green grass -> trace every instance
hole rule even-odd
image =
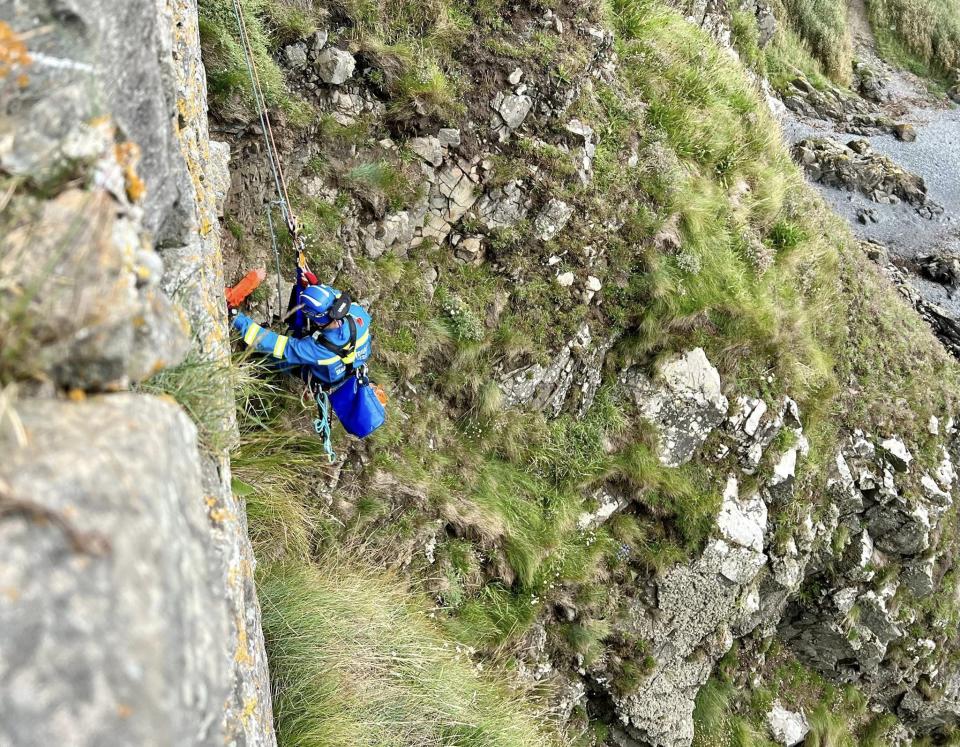
[[[341,744],[379,746],[386,745],[516,747],[556,744],[547,719],[535,706],[479,670],[464,653],[460,653],[427,616],[400,579],[356,567],[342,558],[332,558],[320,565],[265,564],[258,569],[257,580],[273,686],[275,716],[279,743],[305,747]]]
[[[950,79],[960,67],[960,3],[956,0],[869,0],[868,5],[869,18],[877,39],[879,51],[885,57],[925,77],[949,83],[958,81]]]
[[[253,60],[268,106],[281,109],[295,126],[306,126],[313,118],[312,107],[290,92],[282,70],[272,56],[282,45],[311,34],[323,19],[317,11],[305,9],[295,0],[242,0],[241,5],[253,53]],[[211,106],[229,114],[252,113],[254,101],[251,82],[240,38],[239,26],[235,13],[233,0],[198,0],[200,32]]]
[[[146,393],[169,397],[179,403],[197,425],[201,440],[206,447],[216,451],[224,450],[235,443],[234,422],[234,405],[229,396],[235,381],[236,370],[229,366],[191,356],[181,364],[165,369],[138,385],[137,389]]]
[[[617,76],[588,85],[570,111],[598,133],[594,180],[582,185],[562,148],[517,137],[496,157],[494,180],[519,178],[533,161],[540,167],[531,198],[561,195],[591,220],[574,221],[546,247],[532,239],[529,222],[484,237],[490,262],[468,267],[431,242],[372,260],[359,256],[338,282],[357,298],[373,298],[377,343],[373,374],[392,391],[387,424],[366,443],[364,469],[349,470],[327,509],[327,471],[306,417],[276,392],[260,392],[263,376],[242,396],[241,443],[235,453],[236,491],[246,499],[257,554],[282,740],[293,744],[332,743],[351,730],[378,744],[534,744],[528,715],[505,716],[502,687],[475,675],[470,664],[436,650],[455,640],[498,662],[510,657],[560,594],[577,599],[578,619],[549,633],[561,656],[622,656],[616,687],[629,693],[648,675],[650,662],[641,641],[624,642],[607,633],[622,607],[621,588],[634,588],[697,553],[713,526],[727,464],[666,469],[655,459],[653,435],[612,384],[613,371],[632,364],[649,368],[670,354],[701,345],[731,393],[760,394],[770,402],[787,393],[799,401],[813,449],[801,473],[797,504],[818,500],[839,430],[850,426],[894,434],[928,447],[927,417],[948,411],[958,389],[956,367],[860,252],[839,220],[807,189],[754,85],[738,64],[672,10],[651,1],[614,0],[604,9],[616,32]],[[492,6],[461,8],[435,1],[414,7],[398,0],[329,6],[352,48],[362,56],[394,122],[450,117],[471,92],[454,53],[477,32],[500,54],[558,68],[586,56],[583,49],[561,49],[549,32],[519,40]],[[318,239],[316,266],[334,271],[339,221],[361,201],[376,211],[401,207],[414,196],[407,160],[379,150],[373,121],[347,128],[321,120],[322,154],[307,169],[343,187],[337,205],[301,203]],[[617,339],[598,398],[584,420],[504,409],[497,377],[526,363],[546,363],[586,320],[595,336]],[[797,17],[821,14],[824,28],[784,26],[767,49],[759,51],[752,19],[739,13],[733,28],[748,63],[784,84],[801,71],[817,84],[841,76],[843,63],[814,54],[836,26],[836,5],[797,6]],[[762,723],[725,683],[709,685],[698,704],[698,744],[767,745]],[[543,268],[550,253],[561,255],[564,269],[586,267],[585,247],[603,247],[600,305],[578,304]],[[632,505],[599,530],[580,533],[575,522],[600,485],[632,497]],[[366,565],[409,561],[409,579],[436,599],[435,621],[424,619],[422,601],[401,582]],[[655,249],[653,237],[667,222],[678,226],[682,247],[676,254]],[[453,727],[468,696],[485,703],[462,732]],[[329,555],[339,546],[364,548],[365,567]],[[810,710],[831,693],[804,680]],[[424,560],[425,537],[436,537],[435,564]],[[359,163],[335,155],[353,147],[364,152]],[[438,269],[431,296],[424,276],[427,267]],[[335,449],[349,443],[336,432]]]
[[[849,85],[852,75],[853,45],[846,14],[846,3],[842,0],[780,0],[785,10],[785,19],[790,26],[807,45],[827,76],[840,85]]]

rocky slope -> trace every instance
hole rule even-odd
[[[960,271],[951,260],[859,246],[802,181],[856,190],[870,208],[860,226],[949,226],[950,192],[898,150],[924,144],[926,130],[887,99],[907,85],[857,67],[857,92],[796,73],[779,92],[745,65],[764,48],[782,54],[792,19],[780,5],[658,2],[356,5],[265,2],[245,5],[312,269],[350,292],[371,310],[377,334],[375,373],[392,395],[387,427],[363,444],[336,433],[337,464],[326,465],[293,385],[242,360],[231,368],[221,288],[251,267],[275,265],[265,211],[276,205],[259,120],[251,108],[231,3],[6,0],[0,7],[0,202],[4,207],[0,256],[0,435],[6,455],[0,480],[0,744],[276,744],[321,744],[646,745],[887,743],[947,740],[960,719],[956,585],[956,394],[960,370],[923,322],[958,350],[951,313],[907,273],[915,268],[932,284],[953,287]],[[282,278],[270,278],[247,305],[258,320],[276,324],[293,275],[290,239],[280,230]],[[771,111],[789,118],[795,167]]]
[[[955,620],[943,605],[951,593],[954,435],[950,409],[900,398],[896,417],[834,413],[829,439],[795,402],[785,374],[735,381],[711,363],[721,347],[705,353],[695,332],[657,347],[658,362],[622,352],[638,330],[615,316],[629,260],[614,253],[636,194],[617,194],[609,184],[638,168],[649,186],[658,170],[670,173],[672,152],[639,124],[637,139],[618,139],[608,96],[622,98],[617,115],[643,123],[647,108],[667,107],[652,83],[639,103],[626,92],[634,50],[591,9],[513,9],[484,51],[465,41],[458,74],[473,87],[460,110],[400,112],[381,76],[391,74],[386,56],[335,10],[317,33],[286,39],[274,53],[292,88],[320,113],[311,126],[281,128],[281,147],[297,188],[295,201],[313,230],[312,262],[323,278],[351,287],[382,326],[380,371],[391,378],[403,435],[418,418],[430,423],[415,434],[430,445],[416,456],[394,450],[396,434],[376,442],[367,455],[351,455],[326,489],[336,521],[356,522],[363,494],[383,495],[390,519],[363,524],[395,565],[435,579],[424,583],[457,631],[476,614],[483,622],[475,657],[495,663],[504,648],[526,684],[551,687],[553,708],[569,732],[597,744],[686,746],[697,739],[698,694],[735,651],[733,680],[765,705],[740,702],[729,716],[788,745],[801,740],[817,702],[781,679],[785,660],[838,683],[854,683],[875,710],[896,717],[886,734],[892,744],[946,730],[957,720],[951,648]],[[430,481],[430,451],[472,461],[488,459],[457,445],[424,402],[473,423],[482,445],[486,429],[510,439],[502,420],[530,410],[561,424],[598,418],[596,398],[603,387],[620,399],[637,433],[601,435],[605,452],[619,455],[632,437],[649,446],[656,468],[682,475],[693,465],[712,506],[702,518],[669,478],[624,478],[612,465],[595,473],[575,462],[581,508],[567,519],[559,506],[550,515],[567,542],[613,546],[602,566],[576,581],[559,570],[547,585],[517,555],[524,552],[514,517],[496,514],[481,498],[483,477],[451,492]],[[227,275],[273,262],[260,215],[271,194],[255,128],[234,103],[218,110],[214,127],[234,143],[234,175],[226,212],[238,223],[228,240]],[[876,201],[903,200],[930,222],[943,212],[921,179],[859,144],[853,152],[828,144],[810,146],[818,175],[825,182],[852,184]],[[855,124],[852,133],[892,132],[901,121],[849,91],[820,92],[812,86],[784,98],[786,106],[813,116],[821,109]],[[480,587],[505,588],[534,607],[514,631],[498,638],[502,617],[486,616],[449,554],[464,544],[478,548]],[[666,212],[640,241],[702,279],[711,260],[694,255],[689,216]],[[485,340],[537,306],[547,306],[551,329],[520,355],[485,350]],[[681,7],[688,21],[728,47],[733,19],[724,7]],[[449,358],[425,331],[423,302],[452,327],[458,352]],[[706,521],[686,558],[670,545],[685,522]],[[750,174],[722,198],[735,206],[763,188],[763,178]],[[563,40],[565,75],[554,79],[539,60],[554,59],[544,37]],[[760,274],[773,262],[769,239],[746,230]],[[763,4],[739,9],[754,19],[768,42],[774,35],[773,11]],[[403,345],[399,320],[415,318],[423,351]],[[432,368],[461,365],[459,354],[475,369],[450,385]],[[856,360],[846,385],[854,399],[872,386]],[[253,303],[253,312],[268,320],[275,312],[272,287]],[[638,56],[646,63],[670,55],[654,42]],[[544,458],[528,467],[536,473],[560,469]],[[870,718],[851,714],[845,728],[855,731]],[[910,413],[910,437],[896,431],[905,411]],[[390,534],[390,521],[409,527],[403,540]],[[375,167],[398,182],[365,180]],[[762,699],[776,687],[787,708]],[[363,462],[382,459],[372,480]],[[662,560],[644,555],[644,542],[663,554]],[[533,60],[516,50],[539,43]],[[709,59],[711,76],[727,64]],[[622,199],[622,213],[601,207]],[[484,288],[475,303],[468,285]],[[877,303],[899,308],[886,294]]]
[[[188,0],[153,3],[54,3],[14,0],[0,4],[0,87],[3,93],[0,147],[4,192],[0,317],[3,325],[3,467],[0,473],[0,588],[1,744],[274,744],[268,680],[243,507],[232,495],[229,463],[222,446],[198,442],[198,428],[174,402],[121,390],[189,357],[213,373],[230,361],[224,317],[218,211],[226,194],[228,149],[207,136],[206,80],[200,56],[196,5]],[[228,435],[232,429],[233,393],[225,380],[209,394],[224,416],[214,427]]]

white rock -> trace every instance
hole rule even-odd
[[[717,527],[722,537],[730,543],[759,552],[763,552],[763,539],[767,524],[767,506],[757,493],[742,501],[738,498],[739,488],[737,479],[731,475],[724,490],[721,508],[717,518]]]
[[[762,399],[758,399],[755,406],[746,421],[743,428],[744,432],[748,435],[753,436],[756,432],[762,417],[768,409],[766,404]]]
[[[779,702],[775,702],[766,718],[767,724],[773,737],[777,742],[785,747],[794,747],[802,742],[811,728],[803,712],[796,712],[785,709]]]
[[[939,419],[935,416],[931,415],[928,422],[928,432],[932,435],[939,435],[940,430],[939,425]]]
[[[506,125],[510,130],[515,129],[521,125],[531,110],[533,103],[532,99],[528,96],[524,95],[506,94],[499,94],[494,101],[494,107]]]
[[[575,278],[574,273],[570,271],[559,274],[555,280],[561,287],[569,287],[573,285]]]
[[[602,283],[597,277],[593,276],[588,276],[585,286],[586,289],[594,293],[599,292],[602,288]]]
[[[564,201],[554,198],[549,201],[535,221],[534,226],[537,237],[543,241],[548,241],[554,238],[565,226],[573,214],[574,208]]]
[[[881,444],[881,448],[893,466],[896,470],[902,472],[907,470],[913,458],[903,441],[895,437],[884,440]]]
[[[711,432],[726,417],[728,402],[722,391],[719,373],[712,365],[700,347],[671,358],[659,367],[658,377],[652,381],[638,369],[630,369],[621,380],[628,386],[643,418],[658,428],[658,457],[665,466],[679,466],[689,461]]]
[[[523,75],[522,69],[518,67],[509,74],[508,78],[508,82],[512,85],[517,85],[520,81]]]
[[[353,75],[356,63],[354,57],[347,51],[332,47],[323,50],[317,55],[316,66],[321,79],[326,83],[333,85],[341,85]]]

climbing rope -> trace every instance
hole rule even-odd
[[[241,43],[251,83],[254,100],[263,133],[267,157],[269,163],[278,197],[274,204],[278,205],[297,252],[297,288],[301,286],[304,275],[310,271],[306,261],[303,239],[299,235],[299,225],[291,205],[285,176],[278,152],[264,94],[254,59],[254,55],[242,7],[241,0],[233,0],[234,12],[237,21]],[[267,208],[268,222],[276,266],[279,309],[283,308],[282,296],[280,290],[282,283],[280,268],[280,258],[275,229],[272,216],[272,206],[268,203]],[[301,314],[298,310],[296,318],[297,329],[301,328],[303,323]]]
[[[318,416],[314,422],[315,431],[323,439],[323,445],[329,464],[333,464],[337,461],[337,456],[332,447],[331,438],[331,424],[330,413],[331,405],[329,395],[320,388],[316,393],[316,401],[318,409]]]

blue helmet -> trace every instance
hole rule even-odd
[[[342,319],[349,311],[352,301],[347,293],[338,293],[328,286],[322,285],[310,285],[300,293],[300,301],[305,316],[321,324],[325,324],[331,321]]]

